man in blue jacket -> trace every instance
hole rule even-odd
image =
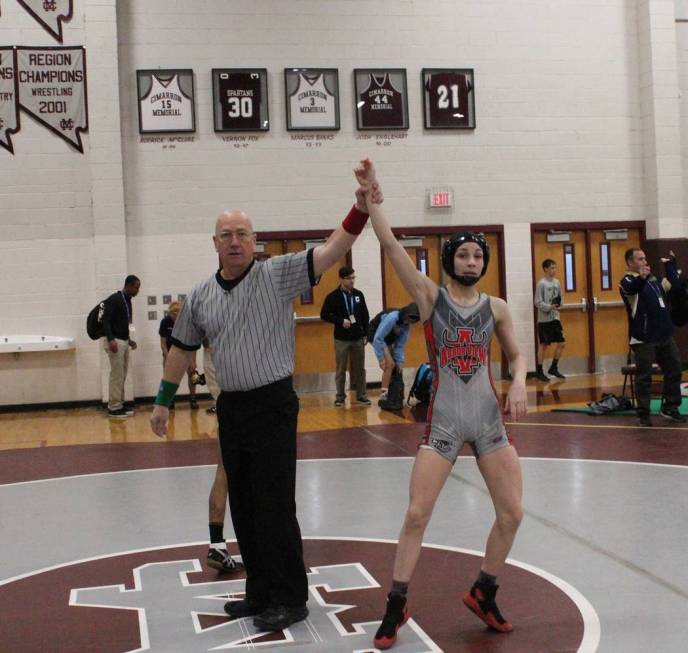
[[[386,395],[389,387],[391,377],[395,367],[401,372],[403,367],[404,359],[404,350],[408,339],[411,325],[420,320],[418,308],[414,302],[398,310],[392,310],[382,316],[374,336],[372,343],[375,355],[383,372],[382,381],[382,396]]]
[[[626,306],[629,324],[630,345],[635,355],[636,373],[635,389],[639,422],[640,426],[651,426],[650,407],[651,367],[656,362],[660,367],[664,377],[662,406],[660,413],[666,419],[679,423],[686,423],[686,418],[680,414],[678,409],[681,403],[681,393],[680,388],[682,369],[681,357],[673,337],[673,328],[667,296],[667,291],[673,286],[678,286],[679,280],[675,258],[672,251],[669,258],[661,258],[666,267],[666,277],[660,280],[652,274],[645,254],[639,247],[626,250],[625,258],[628,269],[619,285],[621,296]]]

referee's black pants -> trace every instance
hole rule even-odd
[[[296,515],[295,489],[296,471],[296,432],[299,403],[292,385],[292,378],[288,377],[272,384],[244,392],[221,392],[217,404],[220,444],[229,487],[229,502],[234,529],[247,574],[246,598],[255,604],[296,606],[304,604],[309,596],[300,529]]]

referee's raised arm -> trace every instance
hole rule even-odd
[[[356,191],[356,202],[342,223],[329,237],[325,243],[314,248],[313,255],[313,267],[315,276],[318,277],[333,265],[350,250],[357,237],[362,231],[369,217],[365,196],[365,189],[359,187]],[[362,162],[355,172],[363,176],[370,175],[371,180],[375,178],[375,171],[371,161],[367,159]]]

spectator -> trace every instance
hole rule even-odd
[[[673,327],[666,292],[673,286],[680,285],[675,258],[672,251],[669,257],[661,259],[666,269],[666,276],[660,280],[652,275],[645,253],[640,248],[630,248],[625,253],[627,270],[619,285],[621,296],[626,306],[629,328],[630,345],[635,357],[636,372],[635,389],[639,425],[648,427],[652,425],[650,414],[650,394],[652,365],[656,362],[661,369],[664,377],[660,415],[673,422],[684,423],[687,419],[678,411],[682,401],[680,388],[682,369],[681,357],[673,337]]]
[[[549,377],[543,372],[543,362],[549,345],[554,343],[555,347],[553,358],[548,373],[561,379],[567,378],[559,371],[558,364],[565,345],[565,339],[559,313],[562,299],[560,283],[556,277],[557,265],[553,259],[545,259],[542,264],[543,271],[545,276],[540,279],[536,287],[534,303],[538,310],[537,318],[539,343],[537,353],[537,365],[536,378],[544,382],[549,382]]]
[[[112,294],[104,301],[105,307],[103,318],[103,329],[105,336],[104,347],[110,363],[108,413],[109,417],[117,419],[125,418],[133,414],[133,409],[125,407],[125,383],[128,370],[129,351],[137,348],[136,342],[130,338],[130,325],[132,321],[132,298],[136,296],[140,289],[140,279],[133,275],[128,275],[125,280],[123,289]]]
[[[350,367],[350,387],[355,389],[357,402],[367,406],[371,404],[366,394],[365,349],[365,336],[368,328],[369,314],[363,293],[354,287],[355,278],[353,269],[347,265],[339,269],[340,286],[326,296],[321,311],[321,319],[334,325],[334,336],[336,367],[335,379],[336,387],[335,406],[343,406],[346,399],[345,384],[347,367]]]
[[[405,348],[410,332],[410,327],[420,319],[419,311],[416,303],[411,303],[402,308],[390,311],[382,316],[372,342],[374,351],[383,372],[382,381],[382,398],[387,394],[392,374],[395,367],[401,374],[405,357]]]
[[[181,303],[177,301],[170,302],[168,310],[168,315],[161,320],[159,327],[160,344],[163,357],[163,368],[170,349],[173,328],[181,309]],[[187,378],[189,390],[190,409],[194,410],[198,409],[198,404],[196,398],[196,380],[200,377],[196,371],[196,358],[194,351],[194,355],[187,370]],[[169,409],[174,409],[175,406],[174,401],[170,404]]]

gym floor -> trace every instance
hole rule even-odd
[[[132,418],[114,422],[96,408],[0,414],[0,601],[3,608],[0,652],[153,651],[166,653],[217,650],[372,651],[372,636],[384,609],[396,540],[407,503],[409,475],[424,417],[419,407],[394,414],[360,406],[333,407],[331,394],[301,397],[297,501],[310,583],[310,619],[278,635],[257,635],[248,619],[229,623],[221,609],[228,596],[242,594],[242,576],[219,576],[204,565],[207,548],[207,501],[217,458],[215,418],[203,409],[194,412],[178,400],[168,439],[161,441],[147,429],[151,406],[140,406]],[[490,632],[460,601],[475,576],[494,512],[469,450],[459,459],[439,499],[409,593],[410,621],[401,629],[395,651],[413,653],[428,651],[547,652],[562,651],[677,652],[686,650],[688,601],[688,426],[673,426],[656,417],[654,429],[637,427],[634,416],[595,417],[582,413],[552,412],[552,408],[576,407],[622,387],[619,375],[578,376],[553,385],[529,381],[530,414],[517,424],[506,423],[523,465],[526,514],[500,583],[499,604],[516,629],[508,636]],[[224,532],[238,554],[229,522]]]

